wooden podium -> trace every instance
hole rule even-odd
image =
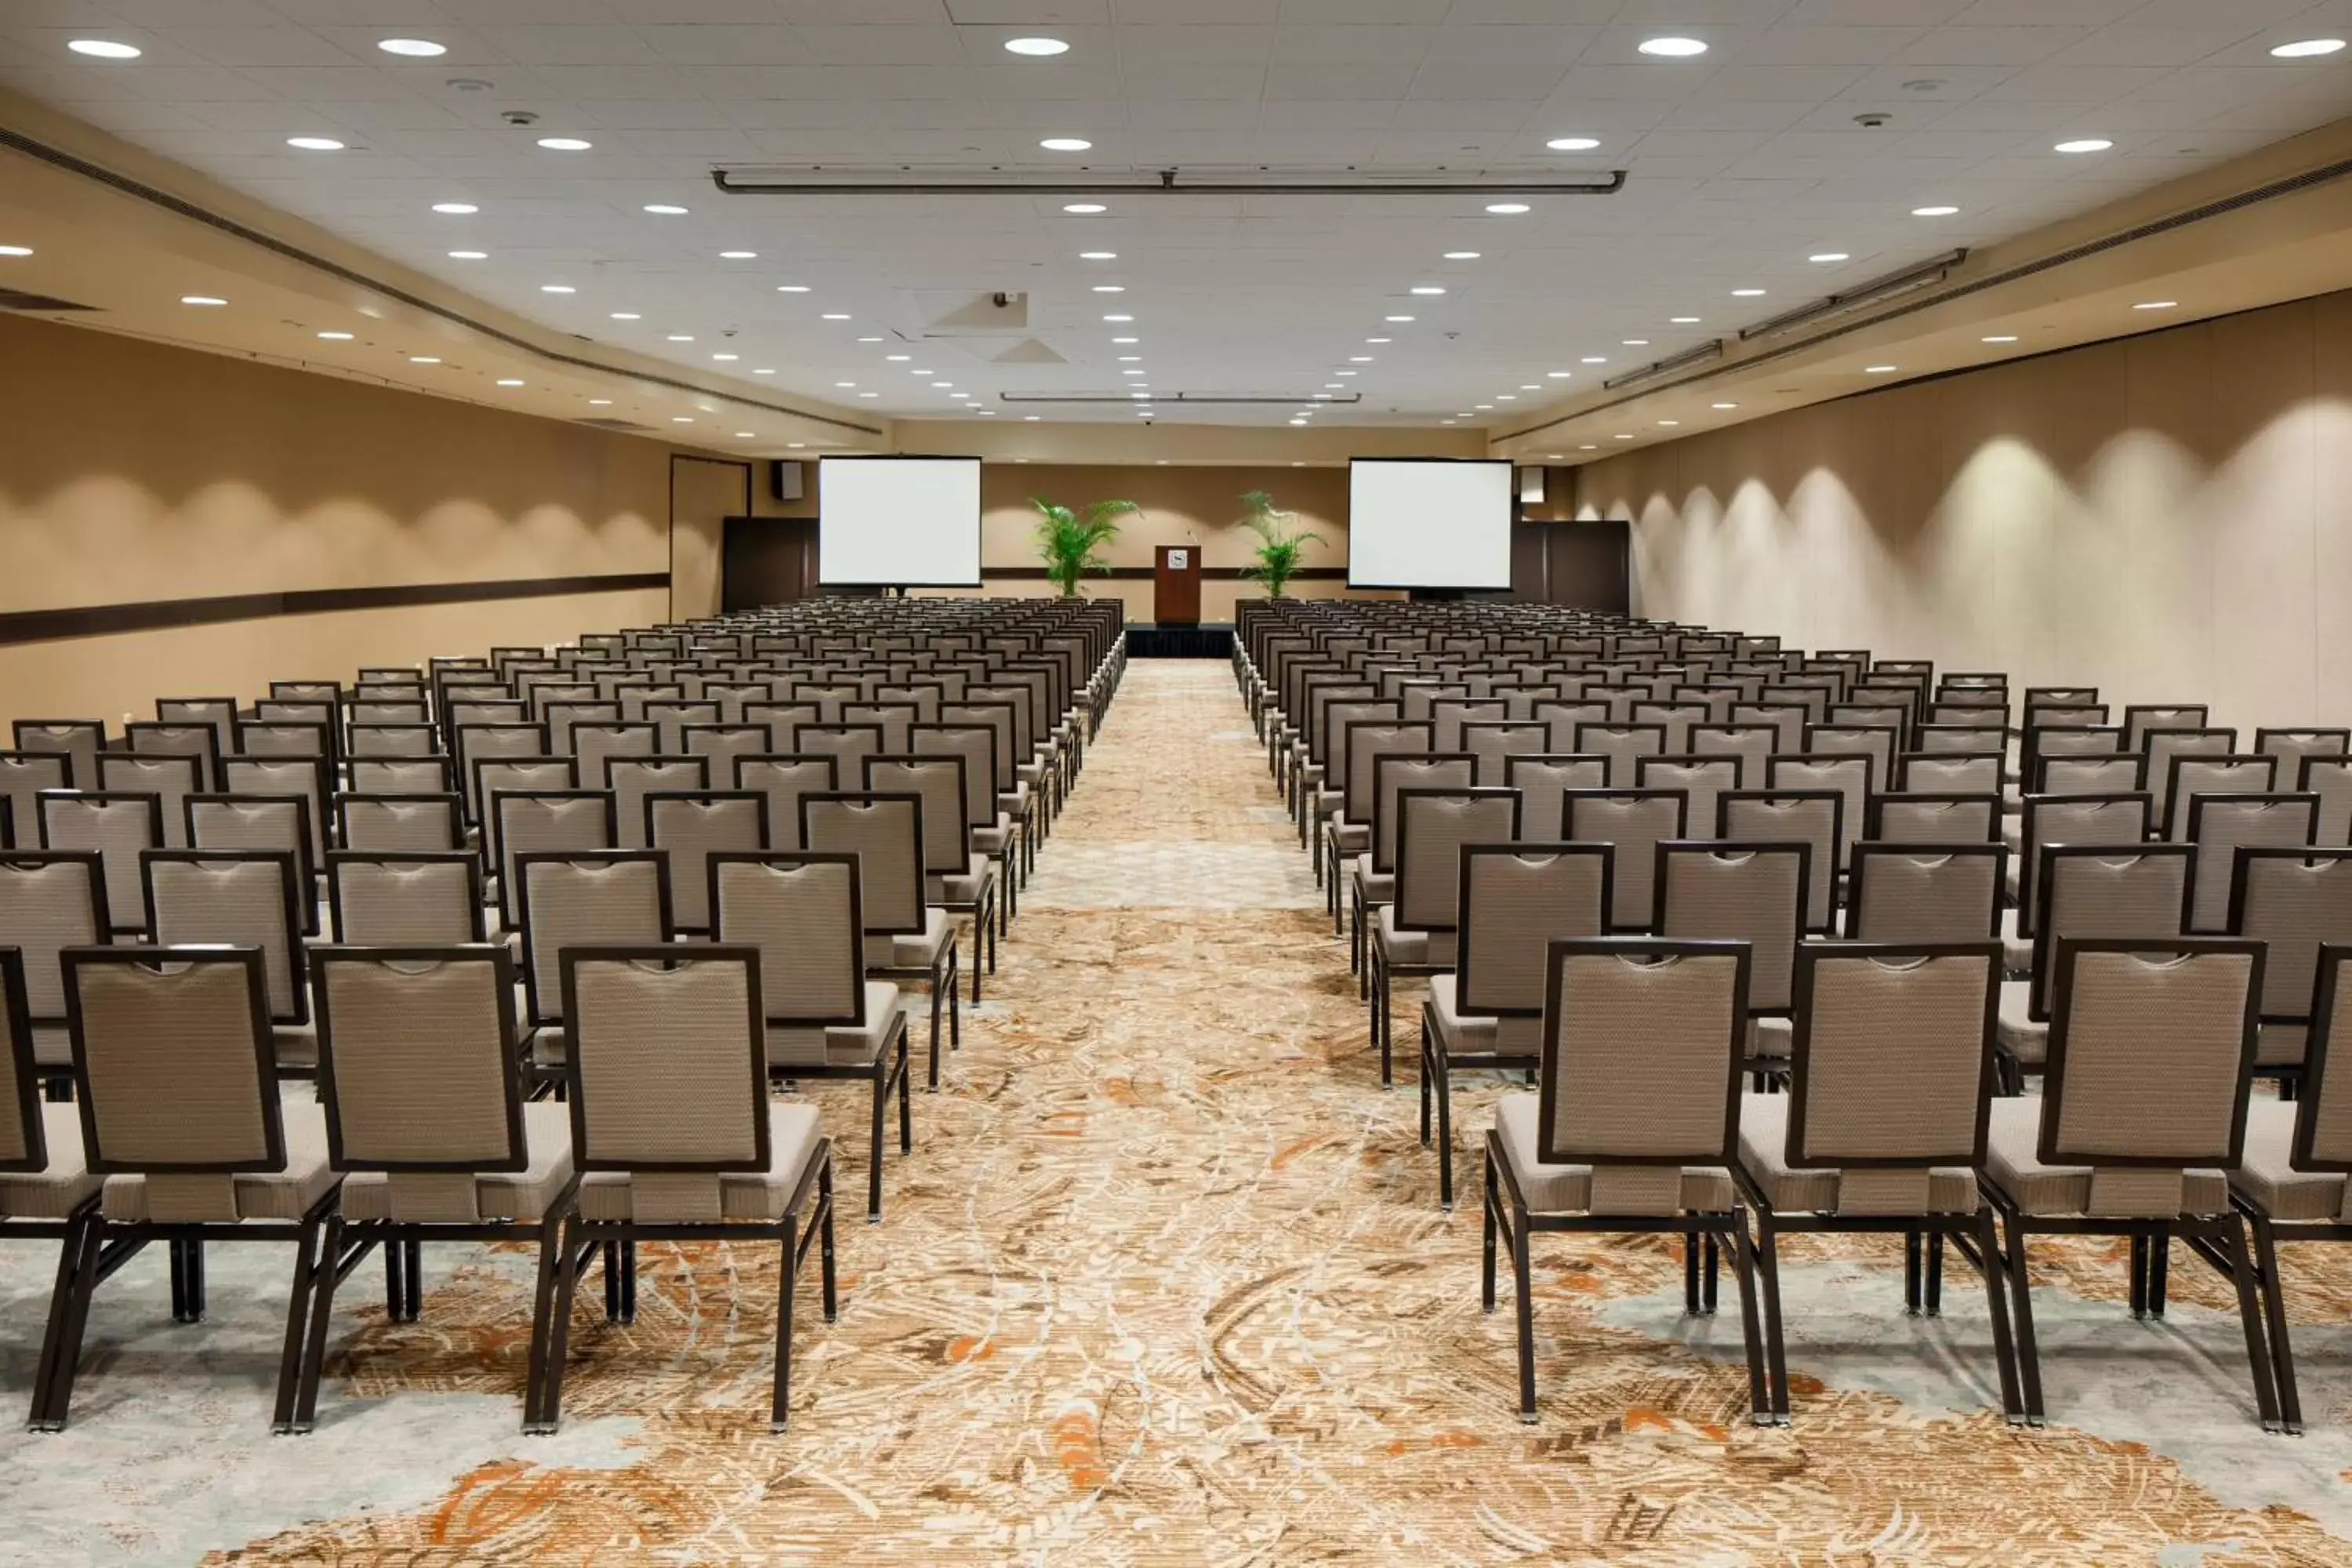
[[[1160,626],[1197,626],[1201,618],[1201,547],[1197,544],[1157,546],[1155,563],[1154,622]]]

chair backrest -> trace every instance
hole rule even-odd
[[[528,1165],[512,963],[504,944],[321,948],[313,955],[318,994],[320,1100],[325,1108],[331,1162],[337,1170],[387,1172],[386,1198],[394,1220],[470,1224],[484,1220],[476,1173],[523,1171]]]
[[[1667,754],[1684,754],[1691,752],[1690,736],[1694,726],[1709,722],[1712,716],[1709,709],[1705,703],[1638,701],[1632,705],[1631,719],[1636,724],[1654,724],[1662,726],[1664,731],[1664,750]]]
[[[1374,871],[1384,874],[1395,871],[1399,794],[1406,789],[1474,788],[1475,759],[1466,754],[1420,753],[1405,754],[1382,752],[1374,761],[1371,829],[1371,861]]]
[[[1606,789],[1608,783],[1608,759],[1548,752],[1540,754],[1512,754],[1506,757],[1504,784],[1521,794],[1521,836],[1530,842],[1554,842],[1565,837],[1565,791]]]
[[[1759,790],[1769,786],[1769,757],[1781,749],[1780,730],[1774,725],[1723,723],[1693,725],[1687,748],[1692,754],[1730,756],[1738,761],[1740,788]]]
[[[1508,719],[1508,706],[1504,700],[1492,699],[1462,698],[1443,700],[1433,704],[1430,716],[1435,731],[1435,749],[1442,752],[1460,752],[1467,750],[1464,738],[1465,726],[1475,722],[1502,722]]]
[[[2314,755],[2304,758],[2297,782],[2300,790],[2319,795],[2321,805],[2315,842],[2335,847],[2352,843],[2352,758]]]
[[[793,752],[833,756],[836,761],[839,775],[845,780],[862,779],[864,759],[886,751],[884,727],[873,723],[856,725],[836,722],[798,726],[793,732]]]
[[[601,790],[544,790],[493,792],[489,797],[495,835],[492,848],[499,872],[499,902],[502,918],[510,930],[519,926],[519,893],[516,884],[516,860],[522,854],[556,853],[590,854],[616,847],[614,796]]]
[[[309,802],[308,822],[312,840],[312,863],[321,861],[326,849],[326,831],[330,817],[331,763],[324,759],[302,757],[234,757],[226,758],[221,764],[224,792],[242,795],[299,795]]]
[[[709,868],[715,941],[758,951],[765,1019],[771,1026],[814,1030],[821,1062],[823,1027],[865,1024],[864,918],[859,900],[859,865],[856,854],[726,854],[713,855]]]
[[[1561,838],[1570,842],[1608,844],[1613,847],[1611,930],[1637,932],[1650,929],[1655,904],[1656,843],[1684,837],[1687,800],[1679,790],[1611,790],[1563,791]]]
[[[2306,1171],[2352,1171],[2352,1070],[2331,1060],[2336,1047],[2352,1040],[2352,944],[2332,942],[2317,950],[2314,965],[2316,976],[2305,1061],[2305,1070],[2291,1158],[2293,1168]]]
[[[1512,790],[1455,787],[1401,790],[1397,797],[1397,874],[1394,923],[1400,931],[1454,933],[1459,911],[1463,848],[1470,845],[1511,843],[1517,836],[1518,795]]]
[[[733,758],[732,788],[759,793],[766,802],[768,846],[772,850],[796,851],[802,847],[800,801],[804,795],[832,792],[839,786],[836,758],[822,754],[768,753]]]
[[[2075,845],[2042,847],[2036,890],[2040,902],[2034,923],[2033,980],[2029,1012],[2036,1020],[2048,1017],[2057,942],[2063,939],[2143,938],[2167,944],[2181,939],[2191,913],[2195,851],[2190,846],[2147,844],[2126,847]]]
[[[1681,1167],[1729,1165],[1737,1154],[1740,1075],[1748,1010],[1748,951],[1743,942],[1619,938],[1555,941],[1547,953],[1547,995],[1540,1055],[1538,1158],[1545,1163],[1591,1165],[1591,1213],[1671,1213],[1680,1208]]]
[[[2002,826],[2002,798],[1999,793],[1907,793],[1873,796],[1866,809],[1864,841],[1919,844],[2000,842]]]
[[[2161,730],[2201,730],[2209,724],[2210,708],[2203,704],[2179,705],[2126,705],[2123,713],[2124,750],[2137,752],[2147,749],[2147,739],[2150,731]]]
[[[2008,852],[2002,844],[1974,841],[1898,843],[1867,841],[1856,847],[1846,909],[1845,936],[1858,942],[1899,944],[1974,942],[1998,938]]]
[[[373,852],[446,851],[463,848],[465,842],[460,797],[453,794],[425,795],[352,793],[336,796],[338,838],[343,849]]]
[[[2324,948],[2352,944],[2352,848],[2239,847],[2234,853],[2227,934],[2267,944],[2261,1018],[2266,1023],[2298,1024],[2312,1021]],[[2199,888],[2202,903],[2204,868],[2200,866]]]
[[[963,760],[960,756],[873,755],[865,760],[863,784],[868,794],[910,794],[922,799],[924,872],[927,878],[966,875],[971,857]]]
[[[806,794],[800,800],[802,840],[809,853],[856,856],[859,868],[860,905],[866,935],[916,934],[925,931],[928,920],[923,874],[924,797],[913,793],[826,792]]]
[[[45,793],[38,801],[43,849],[95,851],[102,860],[107,904],[115,931],[143,931],[144,883],[140,857],[147,850],[163,846],[161,802],[152,795],[110,795],[100,792]]]
[[[1778,754],[1769,760],[1768,773],[1773,791],[1836,790],[1845,797],[1840,816],[1839,868],[1843,869],[1853,847],[1862,836],[1873,773],[1868,757],[1799,754]]]
[[[1923,752],[1902,753],[1896,760],[1895,788],[1907,793],[1988,795],[1999,798],[2003,786],[2003,756],[1998,752],[1938,753]]]
[[[914,756],[952,758],[961,761],[967,826],[992,827],[1000,815],[995,785],[998,731],[991,725],[931,722],[913,725],[909,740]]]
[[[2051,757],[2040,763],[2036,794],[2043,795],[2105,795],[2133,793],[2137,789],[2143,760],[2136,754],[2120,753],[2096,756]]]
[[[66,758],[68,768],[68,787],[90,791],[99,788],[98,758],[105,747],[105,731],[102,721],[79,720],[16,720],[12,725],[12,741],[19,753],[53,753]]]
[[[245,756],[287,756],[323,759],[332,756],[331,730],[326,723],[278,720],[239,721],[236,726],[236,754]]]
[[[773,750],[768,726],[737,721],[709,724],[688,724],[681,727],[681,750],[684,754],[707,758],[712,788],[731,788],[736,758],[769,754]]]
[[[1580,727],[1587,723],[1609,723],[1611,707],[1604,701],[1561,700],[1550,701],[1538,699],[1532,705],[1529,721],[1545,724],[1550,737],[1547,751],[1555,754],[1577,754],[1576,735]]]
[[[2058,948],[2037,1155],[2045,1164],[2092,1167],[2087,1213],[2103,1215],[2179,1215],[2182,1209],[2185,1168],[2234,1168],[2240,1161],[2255,1048],[2263,954],[2261,944],[2223,939],[2180,939],[2161,943],[2109,940],[2066,940]]]
[[[481,866],[478,858],[467,851],[343,851],[329,855],[328,872],[331,928],[336,943],[358,946],[440,946],[480,942],[485,937]]]
[[[440,752],[441,742],[439,731],[426,720],[424,703],[374,704],[363,703],[354,706],[347,754],[354,760],[431,756]]]
[[[448,758],[437,755],[422,755],[407,757],[355,758],[349,765],[351,793],[367,795],[452,795],[455,799],[455,784]]]
[[[190,795],[211,789],[204,758],[179,752],[140,754],[110,752],[98,759],[101,792],[125,795],[152,795],[157,799],[161,814],[163,846],[171,847],[187,847],[185,802]]]
[[[2276,787],[2276,759],[2262,753],[2236,754],[2183,754],[2173,757],[2167,791],[2168,812],[2164,826],[2164,837],[2184,842],[2193,837],[2189,824],[2196,798],[2208,794],[2264,794]]]
[[[31,1017],[36,1026],[54,1028],[63,1026],[68,1010],[58,955],[71,947],[105,945],[110,938],[107,879],[100,854],[90,850],[23,851],[0,856],[0,949],[17,952]]]
[[[1750,945],[1749,1006],[1756,1013],[1784,1013],[1791,1005],[1794,955],[1802,939],[1811,848],[1806,843],[1781,841],[1676,840],[1659,843],[1653,852],[1655,908],[1649,927],[1664,938],[1738,940]]]
[[[1347,723],[1341,732],[1340,752],[1346,756],[1344,816],[1351,824],[1370,825],[1375,813],[1378,759],[1383,755],[1424,755],[1433,752],[1434,725],[1425,722],[1411,723],[1383,719],[1364,719]]]
[[[644,798],[646,841],[650,847],[667,855],[674,920],[679,931],[708,932],[712,925],[708,864],[714,853],[758,853],[767,849],[766,797],[758,791],[653,792]]]
[[[229,704],[231,716],[219,724],[194,718],[181,721],[130,722],[123,727],[129,752],[138,755],[186,756],[199,759],[199,789],[221,788],[220,758],[233,753],[234,703]]]
[[[162,1221],[238,1218],[232,1173],[284,1170],[286,1153],[263,956],[251,947],[127,947],[68,949],[62,960],[85,1157],[93,1173],[147,1174],[149,1216]]]
[[[147,930],[155,945],[169,947],[221,944],[257,948],[263,957],[270,1017],[278,1024],[300,1025],[309,1019],[307,951],[302,940],[309,888],[300,879],[298,858],[284,851],[157,849],[142,854]]]
[[[631,1172],[631,1213],[638,1221],[712,1222],[722,1218],[718,1172],[766,1170],[772,1158],[763,1007],[757,950],[735,946],[668,947],[653,945],[576,947],[562,955],[562,1005],[571,1024],[566,1064],[575,1164],[584,1173]]]
[[[189,796],[184,802],[187,846],[197,849],[246,850],[289,853],[296,858],[298,887],[302,889],[303,930],[315,935],[317,928],[317,902],[312,895],[318,866],[313,855],[314,836],[309,817],[311,803],[302,796],[216,795]]]
[[[515,867],[526,992],[530,1021],[535,1025],[562,1022],[566,1016],[548,1010],[561,1005],[562,994],[556,983],[563,952],[574,947],[637,946],[668,943],[676,934],[666,858],[659,850],[622,850],[518,853]]]
[[[1668,752],[1664,725],[1626,723],[1587,723],[1577,726],[1573,743],[1576,753],[1603,756],[1609,760],[1610,787],[1627,789],[1639,787],[1639,759]]]
[[[1732,842],[1801,842],[1810,847],[1805,930],[1827,935],[1834,927],[1839,845],[1843,840],[1846,797],[1842,790],[1774,790],[1726,792],[1719,796],[1715,837]]]
[[[2237,851],[2243,847],[2284,848],[2311,846],[2317,821],[2319,798],[2312,794],[2205,794],[2193,797],[2185,828],[2197,851],[2195,899],[2187,930],[2193,934],[2221,934],[2229,928],[2232,879]]]
[[[2302,781],[2302,764],[2307,757],[2343,759],[2352,751],[2352,730],[2337,728],[2262,728],[2256,730],[2252,750],[2279,759],[2274,787],[2284,791],[2305,788]]]
[[[1791,1169],[1839,1168],[1837,1211],[1843,1213],[1924,1213],[1929,1210],[1929,1167],[1982,1167],[1989,1115],[2002,950],[1998,941],[1805,943],[1797,959],[1787,1156]]]
[[[2019,935],[2032,937],[2040,916],[2039,883],[2042,849],[2052,846],[2136,847],[2145,842],[2152,821],[2153,798],[2143,792],[2130,791],[2075,796],[2027,795],[2022,801],[2019,895],[2017,900]]]
[[[1498,1052],[1533,1055],[1539,1040],[1549,944],[1556,940],[1601,936],[1607,927],[1614,851],[1609,845],[1521,842],[1510,844],[1470,844],[1461,850],[1461,899],[1457,922],[1457,1000],[1463,1014],[1498,1016]]]
[[[495,759],[551,759],[559,755],[551,751],[548,731],[540,724],[506,722],[461,725],[455,730],[457,763],[469,814],[478,820],[488,816],[488,800],[478,788],[482,763]],[[568,781],[564,787],[572,787],[582,776],[567,763]]]
[[[1858,755],[1866,759],[1865,793],[1880,794],[1890,787],[1893,775],[1893,762],[1901,731],[1884,726],[1832,723],[1809,726],[1805,737],[1806,754],[1818,757]]]
[[[2150,729],[2144,733],[2139,788],[2153,795],[2157,822],[2169,822],[2169,790],[2175,757],[2230,755],[2237,752],[2236,730],[2211,728]]]
[[[1530,721],[1472,721],[1462,726],[1462,748],[1474,757],[1475,781],[1481,787],[1508,787],[1509,763],[1514,757],[1544,755],[1548,751],[1549,736],[1549,727]]]
[[[47,1160],[43,1114],[36,1092],[38,1069],[34,1051],[33,1026],[27,994],[23,954],[14,946],[0,945],[0,1173],[46,1170]]]
[[[617,842],[624,848],[647,847],[646,798],[655,793],[700,792],[709,787],[709,760],[698,757],[676,756],[614,757],[605,763],[614,803]]]
[[[604,788],[611,785],[610,769],[616,761],[654,756],[660,751],[660,732],[656,725],[644,721],[627,722],[597,721],[574,723],[571,728],[571,753],[575,760],[577,774],[583,787]]]
[[[720,710],[717,702],[680,700],[668,700],[646,703],[643,720],[656,726],[659,753],[666,755],[688,755],[684,731],[690,726],[711,726],[720,722]]]
[[[5,809],[9,836],[0,846],[25,848],[37,847],[39,840],[37,796],[45,790],[65,790],[70,787],[71,759],[62,754],[19,752],[0,752],[0,809]]]
[[[1730,757],[1686,754],[1641,758],[1637,766],[1639,788],[1678,790],[1685,795],[1685,831],[1705,831],[1701,825],[1711,825],[1717,817],[1717,801],[1723,793],[1739,788],[1739,759]]]

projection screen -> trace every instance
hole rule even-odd
[[[819,461],[819,577],[827,585],[980,586],[981,460],[975,457],[826,457]]]
[[[1510,587],[1513,466],[1507,459],[1358,458],[1351,460],[1349,529],[1349,583],[1351,587],[1503,589]]]

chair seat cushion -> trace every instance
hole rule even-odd
[[[2284,1221],[2334,1221],[2343,1212],[2347,1179],[2341,1172],[2305,1172],[2293,1169],[2291,1155],[2297,1105],[2267,1097],[2255,1097],[2249,1101],[2242,1164],[2231,1176],[2231,1186],[2274,1219]]]
[[[1336,817],[1326,824],[1326,836],[1343,856],[1360,856],[1369,852],[1372,841],[1370,825],[1353,823]]]
[[[1539,1096],[1529,1092],[1501,1096],[1496,1104],[1496,1125],[1502,1150],[1531,1213],[1580,1213],[1589,1211],[1592,1172],[1588,1164],[1544,1164],[1538,1158]],[[1685,1167],[1681,1173],[1680,1203],[1684,1212],[1725,1212],[1737,1205],[1737,1194],[1728,1172],[1720,1167]]]
[[[1843,1170],[1833,1167],[1791,1168],[1787,1160],[1789,1121],[1794,1099],[1791,1095],[1748,1093],[1742,1096],[1740,1118],[1740,1158],[1742,1165],[1777,1213],[1838,1213]],[[1926,1213],[1969,1213],[1980,1206],[1974,1174],[1967,1167],[1934,1167],[1928,1173]]]
[[[970,832],[974,851],[984,856],[1000,856],[1009,851],[1018,838],[1019,827],[1011,816],[1001,812],[992,826],[974,826]]]
[[[315,1024],[274,1026],[272,1031],[276,1060],[279,1069],[316,1070],[319,1061],[319,1049]]]
[[[869,933],[864,940],[864,960],[867,970],[919,971],[927,975],[940,961],[953,940],[954,925],[945,910],[926,905],[924,931],[919,933]]]
[[[1392,903],[1378,908],[1374,937],[1383,962],[1392,968],[1454,964],[1458,945],[1457,935],[1453,931],[1400,931],[1395,923],[1396,910]]]
[[[1373,870],[1370,854],[1360,854],[1351,864],[1349,872],[1352,887],[1358,898],[1368,906],[1392,904],[1395,895],[1395,876],[1391,873],[1378,873]]]
[[[968,859],[964,873],[925,877],[926,902],[952,908],[969,908],[976,905],[993,883],[994,869],[984,859]]]
[[[772,1074],[788,1074],[793,1068],[861,1067],[873,1065],[881,1056],[898,1020],[898,987],[887,982],[867,981],[865,987],[866,1023],[862,1026],[793,1026],[771,1024],[766,1032],[768,1062]]]
[[[2025,1214],[2040,1215],[2080,1215],[2092,1201],[2093,1170],[2087,1166],[2053,1166],[2042,1163],[2037,1152],[2042,1100],[2037,1098],[2002,1097],[1991,1100],[1985,1170],[1988,1177]],[[2184,1173],[2180,1214],[2217,1215],[2229,1210],[2228,1184],[2221,1171],[2190,1169]]]
[[[1506,1054],[1535,1060],[1540,1057],[1541,1017],[1464,1015],[1459,1010],[1458,974],[1444,972],[1430,978],[1431,1017],[1448,1052],[1462,1056]]]
[[[65,1219],[100,1190],[104,1179],[88,1171],[78,1105],[46,1101],[39,1104],[47,1156],[47,1168],[37,1172],[0,1172],[0,1217],[28,1219]]]
[[[521,1109],[528,1165],[520,1172],[479,1172],[474,1176],[477,1205],[484,1221],[499,1219],[529,1224],[540,1220],[573,1171],[568,1105],[553,1100],[526,1102]],[[344,1218],[360,1223],[394,1218],[386,1173],[380,1172],[352,1172],[346,1175],[338,1203]]]
[[[2300,1066],[2305,1060],[2308,1033],[2307,1026],[2300,1023],[2265,1022],[2258,1026],[2256,1061],[2258,1067]]]
[[[220,1220],[299,1220],[340,1179],[330,1164],[324,1108],[311,1101],[288,1101],[281,1107],[286,1161],[280,1172],[236,1172],[230,1185],[231,1205],[227,1211],[197,1215],[158,1212],[166,1207],[151,1194],[149,1175],[142,1173],[107,1175],[101,1203],[106,1220],[131,1224],[152,1218]]]
[[[1787,1061],[1793,1056],[1793,1021],[1786,1016],[1759,1016],[1750,1017],[1747,1044],[1748,1060]]]
[[[2045,1021],[2035,1021],[2030,1017],[2032,985],[2031,981],[2004,981],[2000,989],[1996,1025],[1997,1041],[2023,1065],[2038,1067],[2046,1059],[2050,1025]]]
[[[823,1148],[816,1107],[799,1102],[770,1102],[771,1160],[766,1171],[718,1173],[720,1215],[729,1220],[768,1221],[782,1219],[808,1167]],[[593,1172],[583,1174],[578,1194],[578,1214],[589,1220],[627,1220],[635,1217],[630,1173]]]

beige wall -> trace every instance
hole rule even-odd
[[[1579,514],[1633,520],[1635,600],[1643,613],[1784,636],[1794,647],[1866,647],[1886,657],[1934,658],[1943,668],[2006,668],[2020,684],[2096,683],[2110,703],[2209,700],[2221,724],[2352,723],[2352,294],[2336,294],[1813,406],[1591,465],[1578,474]]]
[[[661,573],[669,571],[667,444],[42,321],[0,316],[0,612],[344,587]],[[349,677],[361,662],[401,663],[502,641],[541,641],[667,616],[667,593],[641,591],[261,619],[172,631],[0,646],[0,717],[149,714],[154,695],[194,691],[253,697],[275,676]]]

